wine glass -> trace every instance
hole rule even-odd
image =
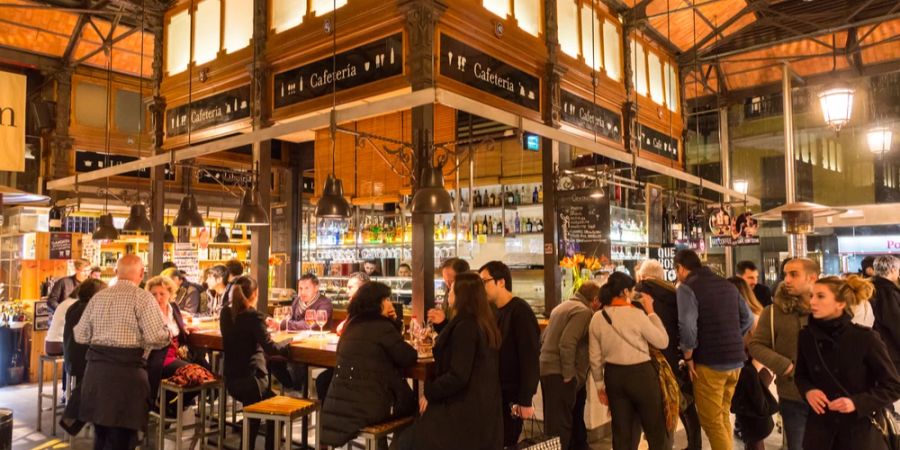
[[[318,326],[319,326],[321,334],[324,334],[323,326],[327,323],[328,319],[328,315],[326,310],[316,310],[315,321]]]
[[[316,311],[308,308],[305,312],[304,319],[309,329],[313,330],[316,323]]]

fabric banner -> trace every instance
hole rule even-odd
[[[26,97],[26,76],[0,71],[0,170],[22,172],[25,168],[25,139]]]

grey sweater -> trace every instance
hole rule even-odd
[[[544,331],[539,359],[541,376],[557,374],[562,375],[565,381],[575,377],[579,387],[585,383],[589,367],[588,344],[588,328],[592,315],[592,311],[580,297],[575,297],[555,307],[551,312],[547,327]]]

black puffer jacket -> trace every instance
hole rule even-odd
[[[391,320],[380,316],[375,318],[354,317],[348,322],[337,346],[337,362],[334,375],[322,412],[322,444],[340,447],[356,436],[360,428],[394,418],[413,414],[416,408],[416,399],[399,370],[417,363],[417,351],[405,342]]]

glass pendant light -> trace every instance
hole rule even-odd
[[[747,180],[740,179],[733,181],[733,190],[745,195],[748,193],[749,183]]]
[[[868,147],[871,152],[877,154],[882,154],[891,150],[892,146],[892,129],[888,127],[876,127],[868,131],[867,138]]]

